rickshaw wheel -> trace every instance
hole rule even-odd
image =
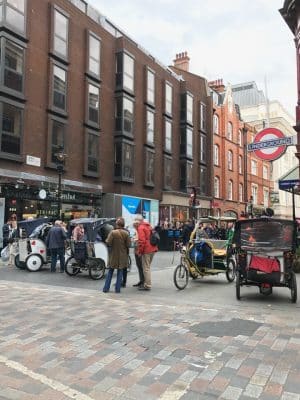
[[[15,257],[15,258],[14,262],[16,267],[20,269],[25,269],[26,267],[26,263],[21,261],[20,262],[19,255],[18,253]]]
[[[80,267],[79,267],[77,262],[74,257],[69,257],[66,262],[65,267],[65,271],[69,276],[73,276],[77,275],[80,271]]]
[[[184,290],[188,283],[188,279],[189,275],[188,270],[186,266],[182,264],[179,264],[175,269],[174,271],[173,278],[174,283],[178,290]]]
[[[240,300],[241,299],[240,292],[240,272],[238,271],[236,271],[236,296],[237,300]]]
[[[291,295],[291,299],[292,303],[296,303],[297,301],[297,289],[296,274],[293,272],[291,272],[290,285]]]
[[[28,256],[26,260],[26,265],[27,269],[31,272],[35,272],[39,270],[42,267],[43,263],[41,256],[37,254],[32,254]]]
[[[94,280],[98,280],[103,278],[105,273],[105,262],[101,259],[94,262],[92,263],[89,268],[89,274],[90,278]]]
[[[235,261],[233,259],[229,259],[227,263],[226,276],[227,279],[230,283],[234,281],[236,274],[236,268]]]

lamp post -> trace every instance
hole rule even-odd
[[[54,154],[57,160],[56,167],[58,174],[58,181],[57,200],[57,216],[59,220],[61,218],[62,192],[62,175],[64,171],[64,163],[66,156],[65,152],[64,154],[62,147],[58,152]]]

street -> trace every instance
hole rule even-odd
[[[290,290],[276,287],[272,296],[261,296],[256,288],[241,288],[242,301],[236,301],[234,283],[229,284],[224,275],[189,282],[185,290],[177,291],[173,283],[173,271],[178,259],[178,254],[173,258],[173,253],[159,252],[153,261],[153,288],[151,292],[139,292],[131,284],[138,282],[135,264],[128,276],[128,286],[118,295],[113,292],[107,294],[101,293],[104,281],[93,281],[84,273],[72,278],[64,274],[50,274],[48,267],[37,273],[33,273],[0,264],[1,325],[0,330],[0,400],[70,399],[89,400],[143,400],[252,399],[300,399],[300,365],[299,361],[300,341],[299,305],[290,303]]]

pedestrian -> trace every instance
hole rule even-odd
[[[116,228],[111,231],[107,237],[106,242],[110,249],[109,254],[109,259],[108,263],[109,269],[106,278],[105,284],[103,288],[103,293],[109,292],[112,278],[115,268],[117,271],[117,277],[115,287],[115,292],[120,293],[121,286],[123,277],[123,269],[128,267],[128,258],[129,250],[131,243],[130,236],[127,230],[124,229],[125,225],[124,218],[120,217],[116,219]]]
[[[185,222],[185,223],[182,230],[182,239],[183,245],[185,245],[186,246],[189,242],[191,234],[192,233],[194,229],[194,225],[192,220],[190,219]]]
[[[136,215],[136,220],[138,223],[138,249],[137,254],[142,257],[142,263],[144,278],[144,286],[139,286],[138,290],[151,290],[151,270],[150,270],[152,259],[153,261],[154,253],[158,251],[158,247],[155,245],[151,245],[150,241],[150,237],[152,232],[152,227],[148,222],[143,219],[142,215]]]
[[[73,231],[72,236],[73,240],[78,241],[83,241],[85,233],[84,228],[82,224],[76,224],[76,225]]]
[[[65,269],[65,240],[67,239],[67,235],[65,231],[61,225],[63,221],[56,220],[53,227],[50,229],[46,239],[46,243],[47,247],[50,251],[51,255],[51,271],[52,273],[56,272],[56,267],[57,259],[59,256],[60,264],[60,272],[63,273]]]
[[[9,235],[8,243],[9,249],[9,259],[8,264],[9,266],[13,266],[14,265],[15,257],[16,256],[18,252],[16,240],[17,234],[17,223],[16,219],[12,219],[11,221]]]
[[[2,228],[3,244],[3,248],[7,247],[9,243],[9,239],[11,228],[11,219],[9,218],[6,223],[7,224],[4,224]]]
[[[137,287],[144,286],[144,276],[142,263],[142,259],[141,255],[138,254],[138,231],[139,221],[134,219],[133,226],[135,230],[135,231],[134,235],[132,239],[133,243],[135,258],[136,265],[138,270],[139,277],[139,281],[135,284],[134,283],[133,287]]]

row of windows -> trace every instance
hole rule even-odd
[[[251,194],[253,203],[255,206],[258,202],[258,186],[252,183],[251,188]],[[215,176],[214,181],[214,195],[216,198],[220,198],[220,178],[217,176]],[[233,192],[234,184],[232,180],[228,180],[227,191],[227,199],[233,201]],[[240,202],[247,201],[247,199],[244,199],[244,188],[242,183],[239,183],[238,188],[238,201]],[[266,206],[270,205],[269,204],[269,189],[267,188],[263,188],[263,204]]]
[[[217,114],[214,114],[213,117],[213,133],[218,135],[220,134],[219,123],[219,118]],[[227,128],[226,137],[228,140],[232,141],[234,140],[233,133],[233,126],[231,122],[228,122],[227,124]],[[239,146],[243,146],[243,136],[241,128],[240,130],[239,128],[237,138],[237,142]]]

